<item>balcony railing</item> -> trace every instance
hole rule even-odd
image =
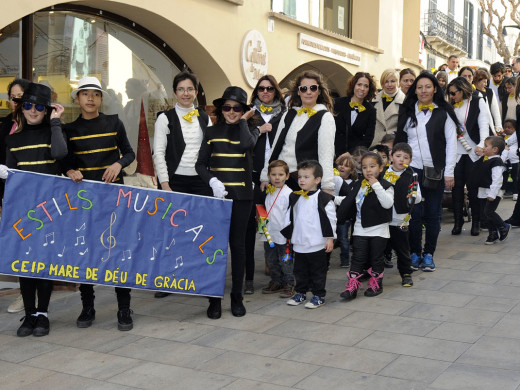
[[[441,38],[450,44],[466,52],[468,47],[468,32],[463,26],[447,15],[437,10],[431,10],[426,12],[423,21],[422,30],[426,36],[436,36]]]

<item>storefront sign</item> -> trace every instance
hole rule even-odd
[[[243,74],[249,86],[254,88],[261,77],[267,74],[268,66],[268,55],[265,41],[261,33],[255,30],[250,30],[245,36],[242,43],[241,52],[241,65]]]
[[[355,51],[346,47],[329,42],[302,33],[298,33],[298,48],[307,51],[323,56],[359,66],[361,61],[361,52]]]
[[[7,179],[0,230],[0,247],[2,251],[1,274],[123,287],[165,291],[175,293],[222,297],[224,293],[227,259],[228,236],[232,202],[215,198],[88,181],[76,183],[67,178],[19,171],[15,171]]]

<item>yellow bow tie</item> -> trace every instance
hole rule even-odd
[[[490,160],[489,159],[489,157],[488,156],[484,156],[484,161]]]
[[[457,108],[462,107],[462,106],[464,102],[462,99],[460,102],[456,103],[453,104],[454,108]]]
[[[457,71],[453,70],[448,73],[450,74],[457,74]]]
[[[509,98],[514,98],[514,94],[509,94]]]
[[[268,184],[266,190],[266,194],[271,194],[271,195],[276,191],[276,187],[270,184]]]
[[[193,123],[193,116],[199,116],[199,113],[197,109],[194,109],[187,114],[183,116],[183,120],[184,119],[190,123]]]
[[[352,109],[354,109],[356,107],[358,108],[358,112],[360,113],[367,109],[360,103],[354,102],[351,101],[349,104]]]
[[[476,90],[476,87],[473,83],[472,86],[473,90]]]
[[[493,84],[496,86],[500,86],[501,82],[500,83],[496,83],[493,79]]]
[[[427,109],[430,111],[430,112],[434,110],[435,106],[434,104],[428,104],[426,105],[419,105],[418,107],[419,111],[421,111]]]
[[[386,102],[392,102],[394,98],[394,97],[388,95],[384,93],[382,94],[382,98],[386,99]]]
[[[333,168],[334,175],[336,176],[340,176],[340,173],[338,169],[337,168]]]
[[[306,113],[309,118],[315,114],[317,113],[317,111],[311,108],[301,107],[303,108],[301,108],[297,110],[297,114],[300,115],[304,113]]]
[[[307,199],[309,198],[308,193],[310,191],[300,190],[298,191],[294,191],[294,194],[302,196]]]
[[[367,179],[363,179],[362,184],[361,182],[361,187],[363,188],[367,187],[366,188],[364,195],[366,196],[368,193],[372,192],[372,188]]]
[[[400,176],[393,172],[387,170],[385,173],[384,178],[386,180],[393,184],[400,178]]]
[[[262,104],[260,106],[260,110],[263,114],[264,113],[267,111],[268,112],[270,112],[274,109],[271,107],[266,106]]]
[[[506,140],[511,136],[507,135],[503,138]]]

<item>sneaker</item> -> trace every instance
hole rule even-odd
[[[490,245],[495,244],[498,240],[499,239],[498,232],[496,231],[491,231],[488,236],[485,242],[486,245]],[[507,235],[506,236],[507,238]]]
[[[341,260],[340,265],[341,268],[348,268],[350,267],[350,263],[349,259],[345,260]]]
[[[244,294],[249,295],[254,294],[254,287],[253,280],[247,280],[246,279],[245,284]]]
[[[368,282],[368,288],[364,291],[364,296],[369,297],[373,297],[379,295],[383,292],[383,280],[384,272],[378,273],[371,270],[370,268],[369,272],[371,275],[371,277]]]
[[[508,236],[509,232],[511,228],[511,225],[506,223],[505,225],[498,229],[499,237],[499,241],[501,242],[506,240]]]
[[[362,283],[359,280],[361,276],[359,273],[350,271],[352,272],[347,272],[348,280],[346,284],[346,288],[341,294],[340,292],[340,297],[345,299],[346,301],[350,301],[356,298],[358,290],[362,287]]]
[[[411,256],[411,268],[415,271],[419,270],[421,261],[422,261],[421,257],[415,253],[412,253]]]
[[[77,327],[80,328],[87,328],[91,326],[93,321],[95,320],[95,310],[93,306],[84,306],[81,313],[77,320]]]
[[[20,321],[23,321],[22,325],[18,328],[17,332],[17,336],[20,337],[25,337],[33,334],[35,324],[36,324],[37,317],[33,315],[27,315],[26,313],[26,316],[22,317]]]
[[[45,336],[49,334],[50,326],[49,322],[48,317],[40,313],[37,317],[35,325],[33,331],[33,335],[36,337],[40,337]]]
[[[513,194],[512,199],[513,201],[517,201],[518,199],[518,194]]]
[[[280,293],[280,297],[283,298],[291,298],[294,294],[294,289],[292,285],[288,284],[286,285],[285,285]]]
[[[276,282],[275,282],[271,280],[267,286],[263,288],[262,289],[262,294],[271,294],[278,293],[282,291],[283,287],[280,283]]]
[[[305,305],[305,307],[310,309],[314,309],[324,305],[325,303],[324,299],[316,295],[315,294],[309,303],[308,301]]]
[[[510,191],[505,191],[503,194],[503,198],[509,198],[513,196],[513,193]]]
[[[387,268],[393,268],[394,265],[391,258],[384,257],[384,267]]]
[[[425,272],[431,272],[435,271],[435,266],[432,255],[428,253],[427,253],[425,254],[424,254],[422,262],[420,266],[421,269]]]
[[[118,324],[118,330],[123,331],[128,331],[132,329],[133,327],[133,321],[131,315],[133,312],[130,308],[126,309],[118,310],[117,314]]]
[[[299,305],[304,302],[306,301],[306,294],[296,293],[286,302],[288,305],[295,306]]]
[[[7,312],[12,313],[16,313],[21,311],[24,310],[24,304],[23,299],[21,293],[9,306],[7,310]]]
[[[411,287],[413,286],[413,282],[411,274],[403,274],[402,277],[402,287]]]

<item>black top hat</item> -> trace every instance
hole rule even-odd
[[[226,100],[233,100],[241,104],[244,112],[250,111],[250,107],[247,103],[247,94],[242,88],[235,86],[231,86],[226,88],[221,98],[213,100],[213,104],[216,106],[222,106]]]
[[[45,106],[50,107],[51,105],[51,89],[43,84],[34,83],[30,83],[24,91],[23,96],[20,98],[13,99],[16,103],[28,102],[45,105]]]

